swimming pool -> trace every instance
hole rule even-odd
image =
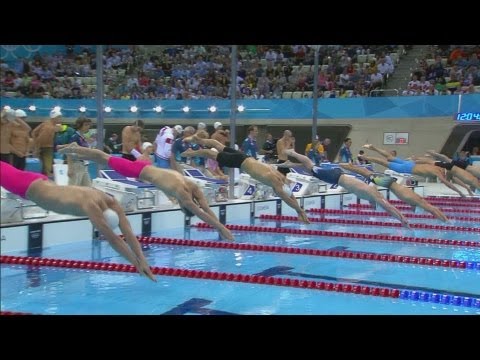
[[[480,314],[480,233],[476,232],[476,221],[453,220],[447,225],[467,228],[471,230],[456,231],[421,228],[408,229],[381,225],[361,225],[353,223],[359,219],[383,224],[394,221],[386,217],[346,214],[321,214],[309,213],[309,217],[324,220],[307,225],[282,219],[248,219],[233,222],[243,230],[233,230],[236,239],[235,243],[219,241],[217,233],[207,228],[175,228],[151,235],[163,237],[155,244],[143,244],[150,265],[158,267],[158,284],[129,271],[128,267],[114,265],[127,263],[104,241],[89,240],[48,247],[38,254],[59,266],[71,265],[75,268],[11,264],[12,259],[2,256],[1,275],[1,310],[41,314],[297,314]],[[411,217],[410,222],[417,224],[440,224],[437,220]],[[26,252],[12,252],[4,255],[26,257]],[[444,239],[444,243],[430,243],[421,239]],[[100,264],[80,262],[99,262],[111,265],[102,272]],[[476,217],[474,213],[461,213],[465,217]],[[351,234],[366,234],[355,239]],[[311,230],[312,234],[306,234],[301,230]],[[315,231],[323,231],[323,235],[316,235]],[[345,223],[334,223],[340,219]]]

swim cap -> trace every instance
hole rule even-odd
[[[116,212],[110,208],[107,208],[103,213],[106,220],[111,229],[114,230],[118,227],[119,223],[119,217],[117,213],[118,212]]]
[[[148,147],[153,146],[153,144],[149,142],[144,142],[142,145],[142,150],[145,151]]]
[[[376,185],[384,187],[389,188],[393,182],[396,182],[397,178],[385,175],[384,175],[375,174],[370,177],[371,181],[375,183]]]

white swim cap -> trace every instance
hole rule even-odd
[[[148,147],[153,146],[153,144],[149,142],[144,142],[142,145],[142,150],[145,151]]]
[[[118,227],[119,223],[119,217],[117,213],[118,212],[116,212],[110,208],[107,208],[103,213],[106,220],[111,229],[114,230]]]

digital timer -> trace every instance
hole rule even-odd
[[[460,112],[462,113],[457,113],[455,116],[455,120],[458,121],[480,121],[480,112]]]

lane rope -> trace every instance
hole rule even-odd
[[[330,218],[308,218],[311,222],[322,223],[332,223],[354,225],[383,226],[381,227],[404,227],[400,222],[388,222],[365,220]],[[439,225],[434,225],[422,223],[409,223],[410,228],[415,229],[425,229],[447,231],[454,231],[475,232],[480,233],[480,228],[467,227],[463,226]],[[264,214],[259,216],[260,219],[275,220],[281,221],[300,222],[297,216],[274,215],[270,215]]]
[[[459,306],[480,308],[480,298],[476,298],[420,291],[403,290],[372,286],[362,286],[345,283],[305,280],[291,278],[231,273],[212,271],[196,270],[165,267],[151,267],[153,273],[159,275],[202,279],[278,286],[347,293],[381,297],[399,298],[410,300],[448,304]],[[128,264],[108,263],[60,259],[11,256],[1,255],[0,260],[1,264],[23,265],[78,269],[88,269],[105,271],[137,273],[135,267]]]

